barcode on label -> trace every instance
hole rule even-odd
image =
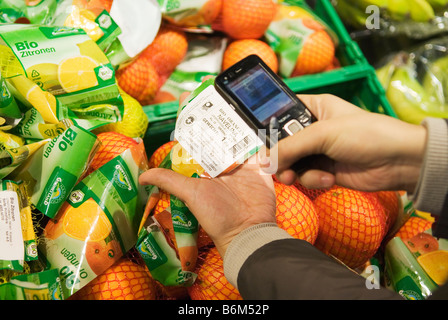
[[[253,138],[249,135],[233,146],[230,150],[232,153],[234,157],[239,154],[242,150],[247,148],[247,146],[251,144],[253,142]]]

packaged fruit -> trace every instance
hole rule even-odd
[[[87,164],[90,160],[96,150],[98,142],[96,136],[82,128],[75,126],[71,126],[55,138],[50,141],[46,140],[42,146],[18,168],[16,169],[11,177],[17,181],[21,180],[26,182],[32,204],[41,212],[48,217],[53,218],[59,210],[82,174],[86,169]],[[71,157],[67,155],[72,153],[76,153],[77,157]]]
[[[80,125],[88,129],[108,123],[118,121],[123,116],[123,102],[116,83],[114,69],[105,55],[95,42],[89,38],[82,29],[28,25],[1,25],[2,40],[0,50],[2,75],[15,98],[21,103],[21,111],[25,112],[33,108],[37,110],[45,123],[57,124],[64,119],[72,119]]]
[[[76,184],[55,217],[49,221],[45,227],[39,248],[47,260],[47,265],[59,270],[64,297],[68,298],[115,263],[122,256],[136,244],[138,230],[148,195],[146,189],[138,184],[138,178],[140,174],[148,169],[146,155],[142,140],[138,144],[128,149],[108,162]]]
[[[448,242],[446,239],[436,238],[432,235],[432,222],[416,216],[412,216],[388,243],[385,250],[385,271],[386,285],[391,289],[396,291],[405,298],[409,300],[424,300],[431,296],[433,292],[448,281]]]
[[[284,77],[292,77],[323,72],[333,64],[335,56],[335,49],[338,44],[338,39],[334,32],[318,17],[313,12],[304,1],[284,0],[277,3],[276,14],[265,33],[268,44],[272,47],[279,57],[279,74]]]
[[[448,37],[442,37],[436,39],[430,40],[409,49],[398,52],[383,59],[377,68],[377,75],[379,79],[386,91],[386,95],[393,109],[399,118],[404,121],[415,124],[420,124],[423,119],[427,117],[448,118],[448,112],[447,93],[448,95],[447,78],[448,74],[446,70],[448,59],[446,52],[448,45]]]

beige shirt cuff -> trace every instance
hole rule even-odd
[[[436,215],[440,215],[448,190],[448,130],[446,120],[437,118],[426,118],[421,124],[428,129],[427,144],[419,180],[416,188],[411,198],[414,204],[414,207],[418,210]]]
[[[224,258],[224,273],[226,278],[233,286],[237,288],[237,280],[240,269],[249,256],[258,249],[266,244],[276,240],[287,239],[294,238],[274,223],[263,223],[247,228],[234,238],[227,249]]]

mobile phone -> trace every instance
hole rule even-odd
[[[275,143],[272,138],[273,137],[278,141],[286,137],[294,134],[317,120],[303,103],[296,95],[283,81],[278,75],[269,68],[259,56],[255,55],[250,55],[235,64],[218,75],[215,79],[215,87],[218,92],[232,107],[240,116],[260,137],[265,139],[266,144],[268,148],[272,147]]]

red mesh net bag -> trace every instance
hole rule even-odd
[[[215,246],[212,248],[202,251],[198,258],[197,266],[195,272],[197,274],[197,278],[194,284],[187,289],[192,300],[242,300],[242,297],[236,288],[228,282],[224,275],[223,265],[223,261]]]
[[[378,250],[386,234],[398,215],[399,205],[398,193],[390,191],[374,192],[363,192],[338,186],[323,190],[314,190],[306,188],[300,184],[296,184],[297,188],[309,197],[313,202],[319,218],[319,234],[314,245],[323,252],[334,257],[349,267],[355,269],[364,265]]]
[[[121,258],[113,265],[69,298],[71,300],[156,300],[159,296],[156,284],[146,266],[139,256],[132,250],[129,253]]]

